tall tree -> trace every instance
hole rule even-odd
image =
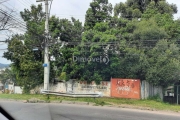
[[[112,4],[109,3],[108,0],[92,0],[94,1],[90,3],[90,8],[86,11],[85,20],[85,29],[91,29],[96,25],[94,24],[99,23],[105,21],[109,21],[111,17],[112,11],[113,7],[112,9]]]
[[[75,69],[74,64],[72,60],[73,56],[73,52],[74,52],[81,41],[81,37],[83,32],[83,28],[82,23],[74,18],[71,19],[71,21],[67,19],[60,19],[53,16],[50,20],[50,28],[53,38],[58,38],[59,36],[60,43],[52,45],[50,49],[52,55],[55,57],[56,61],[52,62],[53,63],[52,66],[57,66],[57,69],[55,73],[57,78],[58,77],[62,75],[60,74],[66,75],[65,78],[67,80],[71,78],[77,78],[76,71],[74,74]],[[65,42],[66,44],[62,43]],[[63,78],[64,80],[64,77]]]
[[[180,79],[179,73],[180,69],[179,52],[179,47],[175,44],[166,40],[160,40],[153,49],[149,51],[148,56],[148,61],[150,66],[148,68],[147,66],[146,80],[147,80],[151,83],[155,85],[159,85],[165,87],[172,84],[176,82]]]
[[[26,22],[27,28],[27,32],[25,34],[26,37],[25,42],[31,46],[33,46],[30,48],[33,48],[35,46],[40,47],[38,48],[42,47],[45,39],[44,34],[45,29],[44,25],[45,19],[45,13],[41,10],[43,9],[41,4],[37,5],[39,6],[32,5],[29,11],[29,9],[24,9],[24,11],[22,12],[20,12],[22,19]]]
[[[143,20],[137,23],[136,25],[136,29],[134,29],[133,34],[133,38],[134,36],[133,41],[135,44],[136,42],[139,47],[144,47],[148,46],[150,47],[155,46],[156,42],[159,40],[163,39],[167,39],[168,37],[168,36],[164,28],[157,25],[157,22],[153,19],[149,19],[151,20]]]
[[[128,0],[124,3],[120,3],[116,5],[114,10],[115,16],[112,17],[112,5],[106,0],[95,0],[90,3],[90,7],[86,12],[84,29],[82,23],[74,18],[70,20],[66,19],[60,19],[55,16],[52,16],[49,21],[50,35],[49,33],[50,56],[55,56],[55,61],[51,61],[51,77],[58,77],[64,80],[74,79],[83,80],[87,80],[88,82],[95,81],[98,83],[103,80],[110,80],[111,77],[132,78],[147,80],[155,85],[161,85],[165,86],[168,82],[173,83],[180,78],[177,77],[179,70],[179,57],[178,53],[179,49],[173,40],[179,38],[180,27],[179,20],[173,20],[173,14],[177,12],[176,5],[170,4],[163,0]],[[8,50],[4,55],[7,58],[13,62],[12,67],[16,74],[17,80],[19,83],[29,90],[35,86],[42,83],[43,79],[43,70],[42,66],[43,60],[44,33],[44,19],[45,15],[42,11],[42,5],[31,6],[31,10],[25,9],[21,14],[22,17],[27,24],[27,32],[21,36],[13,36],[9,43]],[[31,51],[35,47],[39,47],[39,51]],[[57,66],[57,70],[52,70],[53,66]],[[20,40],[24,39],[24,43]],[[161,39],[168,39],[166,41]]]
[[[5,85],[6,82],[10,82],[10,81],[14,83],[16,83],[16,77],[14,73],[11,69],[7,68],[6,69],[1,71],[0,75],[0,79],[1,83]]]
[[[21,12],[22,19],[26,22],[27,28],[27,32],[23,35],[16,35],[12,36],[12,37],[8,44],[8,51],[4,53],[4,57],[13,62],[11,67],[14,72],[15,72],[17,80],[17,83],[22,86],[23,86],[25,94],[26,93],[28,93],[30,89],[31,89],[37,85],[41,84],[43,81],[43,66],[42,68],[43,60],[43,56],[42,58],[43,52],[43,47],[44,39],[45,39],[43,35],[44,33],[44,21],[45,15],[42,11],[42,5],[38,5],[37,7],[33,5],[32,4],[31,9],[32,10],[25,9],[24,12]],[[33,51],[34,48],[38,48],[38,51]]]
[[[172,14],[177,13],[177,7],[176,5],[167,3],[166,0],[127,0],[125,3],[121,2],[115,5],[114,10],[114,14],[115,16],[119,16],[125,18],[131,19],[136,18],[141,18],[142,14],[147,14],[148,16],[155,13],[160,13],[162,14],[167,13]]]
[[[24,90],[23,92],[26,93],[28,93],[30,89],[34,88],[37,85],[41,84],[43,79],[41,78],[43,77],[42,74],[43,73],[42,64],[41,60],[39,60],[38,55],[34,54],[33,50],[29,49],[28,48],[26,44],[23,44],[23,42],[21,40],[22,37],[17,35],[15,37],[14,35],[10,41],[9,40],[8,47],[8,51],[4,53],[4,57],[11,61],[12,62],[11,67],[12,71],[15,73],[17,81],[17,84],[22,86]]]

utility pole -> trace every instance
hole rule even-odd
[[[50,71],[50,67],[49,52],[48,42],[49,34],[49,25],[48,23],[49,19],[49,15],[48,11],[49,13],[48,8],[49,10],[48,6],[49,8],[48,4],[48,0],[36,0],[36,2],[41,2],[45,1],[45,10],[46,14],[45,29],[45,35],[44,50],[44,65],[43,63],[44,69],[44,89],[45,91],[49,90],[49,81]]]

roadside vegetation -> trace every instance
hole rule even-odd
[[[97,106],[108,106],[126,108],[132,108],[146,110],[150,110],[154,111],[159,110],[165,111],[180,112],[180,105],[178,105],[166,103],[163,102],[158,99],[151,99],[141,100],[129,99],[111,98],[75,98],[58,96],[50,95],[45,95],[33,94],[35,95],[27,94],[0,94],[0,100],[23,100],[28,102],[29,100],[36,99],[36,102],[41,101],[43,101],[47,103],[61,103],[65,101],[69,101],[73,103],[80,102],[86,102],[88,106],[88,104],[89,104]]]
[[[164,0],[146,0],[146,2],[142,0],[126,0],[126,2],[119,2],[114,6],[107,0],[93,0],[90,4],[86,11],[84,25],[79,20],[72,17],[72,20],[51,15],[49,19],[50,40],[50,56],[53,56],[57,60],[51,61],[50,82],[54,82],[55,77],[61,80],[67,80],[71,79],[84,80],[89,82],[94,81],[99,84],[102,81],[109,81],[111,77],[114,78],[128,78],[145,80],[154,85],[166,87],[166,86],[171,85],[180,80],[180,57],[179,52],[180,48],[179,44],[180,34],[180,19],[175,20],[173,15],[177,13],[177,5],[168,3]],[[5,71],[0,79],[4,85],[7,81],[7,74],[9,74],[8,79],[11,79],[13,75],[14,77],[15,84],[24,88],[23,92],[27,93],[35,87],[43,83],[43,68],[42,66],[44,62],[44,40],[46,37],[44,33],[44,28],[45,14],[43,11],[43,7],[40,3],[38,6],[33,5],[28,9],[24,9],[20,14],[27,27],[27,31],[23,34],[11,36],[8,42],[8,48],[3,57],[11,61],[11,71]],[[100,62],[88,62],[74,61],[73,57],[78,58],[107,58]]]

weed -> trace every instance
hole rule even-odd
[[[99,101],[97,100],[96,99],[95,104],[98,105],[104,106],[105,104],[105,102],[103,101]]]
[[[62,100],[71,101],[81,101],[89,103],[87,104],[94,103],[96,104],[94,105],[101,105],[99,106],[110,105],[110,104],[113,105],[117,106],[121,105],[126,106],[126,105],[135,107],[148,108],[158,110],[170,110],[176,112],[176,111],[180,111],[180,107],[176,105],[173,105],[168,103],[160,102],[158,95],[147,99],[145,100],[128,99],[114,98],[95,98],[97,99],[91,98],[78,98],[64,97],[51,95],[33,94],[34,95],[28,94],[22,94],[24,95],[18,94],[1,94],[0,97],[0,99],[6,99],[23,100],[27,100],[27,101],[33,98],[37,98],[35,99],[46,101],[48,104],[51,101],[57,101],[57,98],[59,102],[62,102]]]
[[[154,100],[158,102],[162,102],[162,101],[159,94],[156,94],[156,95],[148,98],[148,100]]]

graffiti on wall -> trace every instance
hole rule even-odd
[[[111,96],[114,97],[127,98],[131,98],[140,99],[140,80],[132,79],[124,79],[112,78],[111,81]]]
[[[96,90],[96,89],[100,90],[104,91],[102,90],[107,90],[108,88],[108,83],[109,83],[111,82],[103,81],[99,84],[101,85],[96,85],[96,84],[93,80],[92,82],[88,84],[87,81],[80,81],[81,86],[81,90],[89,90],[87,89],[92,90]]]

